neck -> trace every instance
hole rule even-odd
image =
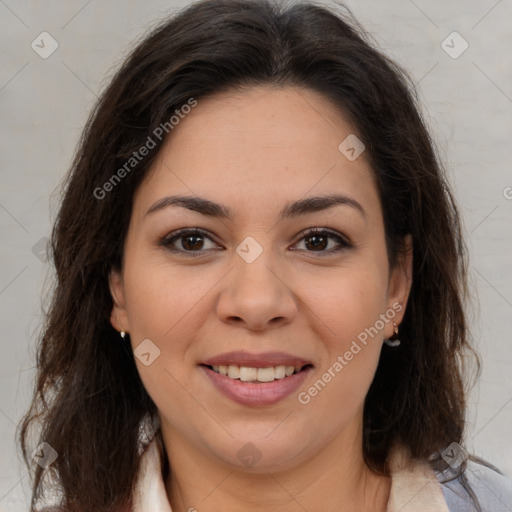
[[[278,509],[283,512],[303,512],[307,510],[321,510],[325,512],[337,512],[360,511],[385,512],[391,485],[391,478],[377,475],[366,466],[363,459],[361,429],[351,428],[342,432],[312,456],[288,468],[256,472],[235,467],[205,452],[199,451],[177,432],[166,429],[162,431],[171,470],[165,483],[168,498],[173,511],[228,512],[237,512],[241,509],[252,512],[261,512]]]

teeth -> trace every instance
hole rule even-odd
[[[227,374],[230,378],[235,379],[239,378],[240,376],[240,367],[233,365],[229,365],[228,368]]]
[[[265,368],[258,368],[257,373],[257,380],[261,382],[271,382],[274,380],[275,376],[275,372],[274,367],[269,367]]]
[[[236,365],[221,365],[217,366],[215,365],[211,367],[216,372],[233,379],[239,379],[245,382],[252,382],[256,381],[261,382],[271,382],[277,379],[281,379],[292,375],[299,372],[301,370],[301,366],[291,366],[279,365],[272,367],[259,368],[247,367],[240,367]]]
[[[278,366],[274,367],[274,378],[277,379],[281,379],[285,377],[286,375],[286,367],[283,365]]]
[[[241,381],[253,381],[257,380],[257,369],[255,368],[244,367],[240,367],[239,372],[239,377]]]

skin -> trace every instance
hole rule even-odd
[[[110,321],[116,329],[129,332],[133,349],[149,338],[161,352],[149,367],[136,360],[141,379],[159,410],[166,453],[172,470],[165,484],[172,510],[230,511],[385,511],[390,489],[390,478],[376,475],[365,465],[362,455],[362,424],[364,400],[375,373],[383,340],[393,334],[392,320],[305,406],[298,401],[296,392],[272,406],[252,407],[235,403],[217,391],[198,366],[204,359],[239,348],[256,353],[279,350],[313,361],[314,368],[299,391],[307,390],[350,346],[357,336],[397,303],[405,307],[392,319],[400,325],[411,286],[412,252],[411,248],[392,272],[388,265],[382,212],[372,172],[364,154],[351,162],[337,149],[341,141],[357,131],[323,97],[310,90],[288,87],[276,88],[266,86],[235,93],[225,93],[203,100],[173,129],[150,172],[135,194],[121,272],[111,271],[110,286],[114,303]],[[342,205],[294,218],[278,220],[278,213],[287,201],[335,193],[345,194],[358,201],[365,210],[365,217],[351,206]],[[172,194],[199,195],[236,210],[233,221],[209,217],[175,205],[146,215],[157,200]],[[188,245],[182,237],[174,242],[174,248],[202,254],[198,257],[172,253],[158,241],[183,227],[205,229],[210,235]],[[309,227],[330,228],[348,239],[354,246],[329,253],[339,242],[329,237],[329,245],[315,249],[314,241],[301,235]],[[263,253],[249,265],[235,250],[250,235],[263,247]],[[236,455],[248,441],[255,445],[262,457],[253,467],[246,467]]]

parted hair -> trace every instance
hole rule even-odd
[[[383,347],[378,367],[365,401],[362,448],[366,464],[381,475],[388,472],[386,460],[394,442],[405,444],[413,457],[428,461],[435,470],[447,469],[440,452],[453,442],[463,443],[467,388],[465,359],[468,354],[478,372],[480,362],[469,341],[467,325],[467,256],[458,209],[439,155],[424,118],[413,81],[403,69],[384,54],[343,5],[337,3],[329,7],[320,3],[259,0],[204,0],[193,3],[152,29],[130,52],[100,96],[89,117],[70,168],[62,184],[59,211],[51,234],[50,253],[55,272],[43,325],[37,341],[37,371],[32,402],[20,425],[19,443],[32,478],[32,511],[50,490],[50,479],[59,490],[62,510],[106,512],[129,510],[141,458],[140,426],[145,416],[156,418],[157,409],[140,380],[132,352],[109,322],[113,303],[108,284],[109,271],[122,268],[124,242],[130,219],[134,193],[156,158],[165,138],[101,198],[95,192],[145,144],[149,135],[192,98],[198,101],[221,92],[242,91],[254,86],[297,87],[317,92],[356,128],[375,179],[382,208],[390,269],[399,263],[406,235],[411,234],[413,246],[412,286],[400,331],[400,347]],[[44,440],[59,454],[46,471],[30,459],[31,449]],[[160,430],[156,430],[160,450],[164,450]]]

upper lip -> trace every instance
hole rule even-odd
[[[310,364],[312,365],[311,361],[283,352],[265,352],[257,354],[243,351],[233,351],[214,356],[202,362],[203,365],[216,366],[226,365],[224,366],[234,365],[246,367],[260,368],[283,365],[288,366],[304,366]]]

